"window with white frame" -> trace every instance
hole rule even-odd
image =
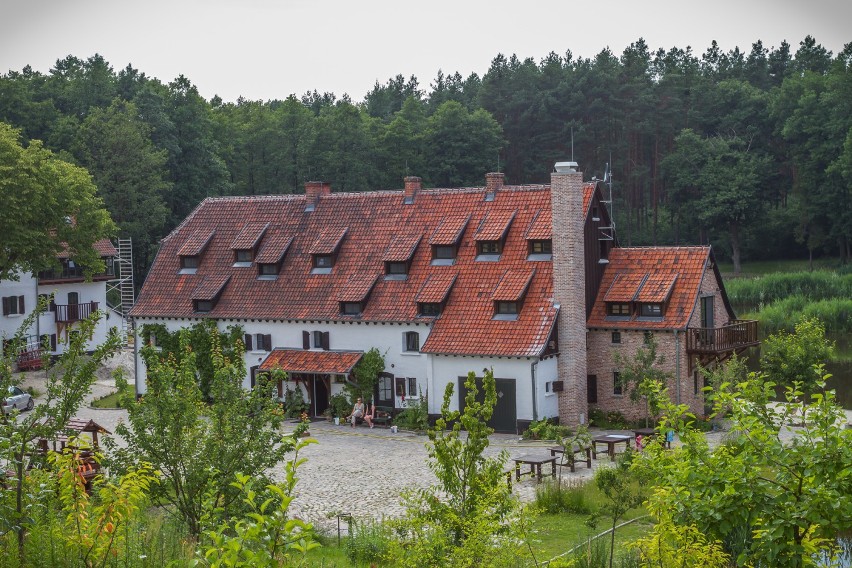
[[[404,352],[420,352],[420,346],[419,333],[414,331],[404,332]]]

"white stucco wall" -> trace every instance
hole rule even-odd
[[[559,416],[558,401],[558,394],[551,390],[547,392],[547,384],[552,382],[558,380],[558,357],[550,357],[542,360],[536,366],[535,375],[537,398],[536,403],[537,419],[550,418]]]
[[[50,284],[38,286],[38,294],[54,294],[56,304],[68,304],[68,294],[75,291],[79,296],[79,304],[98,302],[98,308],[103,314],[94,331],[93,338],[88,342],[87,350],[92,350],[106,340],[108,331],[111,327],[121,327],[121,323],[116,314],[107,308],[106,297],[106,282],[87,282],[89,283]],[[67,333],[58,333],[54,313],[47,311],[39,317],[39,334],[57,334],[57,349],[55,354],[64,353]],[[66,332],[77,328],[77,324],[64,328]]]
[[[25,314],[11,314],[6,316],[0,315],[0,339],[4,338],[8,339],[14,336],[28,314],[32,313],[37,304],[36,280],[31,275],[19,273],[19,280],[4,280],[0,281],[0,297],[15,296],[13,297],[24,296]],[[35,325],[29,330],[27,330],[29,334],[38,335],[37,330]]]

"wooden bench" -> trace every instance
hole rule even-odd
[[[572,473],[576,471],[575,467],[577,461],[581,462],[585,461],[587,465],[587,468],[591,469],[592,465],[592,452],[591,447],[581,447],[577,445],[573,445],[571,453],[566,453],[564,447],[560,446],[549,447],[551,456],[557,456],[557,454],[564,454],[565,461],[567,462],[558,464],[562,466],[569,466]],[[580,459],[576,458],[579,454]]]
[[[393,418],[393,408],[384,406],[374,406],[372,422],[375,424],[389,427]]]

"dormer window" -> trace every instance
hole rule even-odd
[[[425,317],[436,317],[440,315],[442,310],[442,304],[433,302],[424,302],[418,304],[418,311],[420,316]]]
[[[498,261],[502,252],[506,236],[516,213],[514,211],[510,212],[500,211],[492,211],[487,214],[480,224],[474,238],[477,244],[477,254],[476,261]]]
[[[607,316],[625,317],[629,317],[631,314],[630,307],[630,303],[626,303],[609,302],[607,305]]]
[[[495,314],[494,319],[509,320],[517,320],[520,309],[520,302],[514,301],[497,301],[495,304]]]
[[[436,245],[432,247],[433,256],[432,265],[453,265],[456,257],[456,247],[452,245]]]
[[[253,250],[249,249],[238,249],[234,251],[235,262],[234,266],[250,266],[253,260]]]
[[[258,263],[258,279],[263,280],[276,280],[280,271],[281,263]]]
[[[431,264],[434,266],[450,266],[454,264],[457,254],[458,246],[470,218],[470,215],[463,217],[448,217],[443,219],[433,234],[429,241],[432,248],[432,259]]]
[[[499,241],[482,241],[477,243],[478,245],[478,255],[500,255],[502,251],[502,243]]]
[[[385,262],[385,280],[406,280],[408,273],[408,262]]]
[[[181,256],[180,259],[180,274],[195,274],[199,265],[199,256]]]
[[[343,315],[356,317],[361,315],[363,310],[363,302],[340,302],[340,313]]]
[[[552,260],[552,241],[549,239],[542,239],[538,240],[528,240],[528,256],[527,260],[534,261],[547,261]]]
[[[194,311],[197,312],[204,313],[212,311],[215,303],[211,300],[194,300]]]
[[[639,317],[656,318],[662,318],[663,314],[663,308],[662,304],[658,303],[643,303],[639,305]]]
[[[193,306],[195,312],[204,313],[212,311],[222,294],[230,279],[230,276],[215,276],[203,278],[191,295]]]
[[[329,254],[325,255],[315,254],[313,257],[313,266],[310,274],[327,274],[331,273],[334,262],[334,255]]]

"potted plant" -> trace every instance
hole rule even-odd
[[[336,424],[340,424],[343,418],[348,415],[352,407],[352,404],[344,393],[338,393],[331,396],[329,400],[329,408],[331,413],[334,418]]]

